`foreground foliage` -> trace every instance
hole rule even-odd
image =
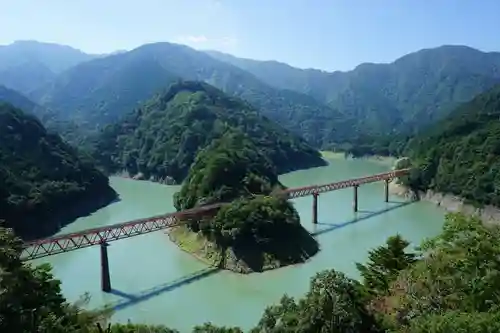
[[[356,265],[363,279],[363,282],[368,292],[374,295],[382,295],[387,293],[390,289],[392,283],[397,277],[400,271],[405,269],[416,261],[414,253],[408,253],[404,251],[410,244],[398,235],[396,235],[387,240],[386,246],[381,246],[369,252],[368,263],[365,265],[358,263]]]
[[[312,332],[367,333],[389,332],[410,333],[444,333],[455,332],[492,333],[500,331],[500,262],[499,227],[486,228],[476,219],[457,214],[449,214],[446,219],[442,234],[423,243],[421,247],[423,258],[415,261],[415,255],[402,250],[409,244],[399,237],[390,238],[387,244],[371,251],[369,263],[362,266],[363,283],[357,282],[334,270],[317,273],[311,280],[310,289],[305,296],[297,300],[285,295],[278,304],[269,306],[251,333],[282,333],[287,332],[308,333]],[[89,312],[67,303],[61,295],[59,282],[52,277],[47,266],[33,268],[22,264],[19,259],[22,243],[7,229],[0,230],[0,331],[25,333],[80,332],[98,333],[96,323],[104,324],[109,315],[109,310]],[[110,326],[109,333],[178,333],[168,327],[127,324],[115,324]],[[217,327],[207,323],[192,329],[196,333],[243,333],[240,328]],[[372,284],[373,276],[383,276],[383,280],[390,283]]]
[[[369,313],[364,303],[365,297],[361,284],[334,270],[320,272],[312,278],[309,292],[297,302],[292,298],[285,295],[281,300],[279,305],[268,307],[259,323],[252,333],[265,332],[275,333],[282,332],[338,332],[347,333],[370,332],[381,332],[379,325],[374,315]]]
[[[94,328],[88,325],[105,318],[106,312],[94,312],[82,311],[76,306],[67,303],[61,293],[59,281],[54,279],[50,272],[50,266],[44,265],[34,268],[22,263],[19,257],[22,250],[22,241],[14,236],[12,230],[0,228],[0,332],[9,332],[30,333],[35,332],[66,333],[89,332]]]
[[[0,103],[0,219],[6,220],[6,226],[14,228],[17,234],[24,237],[40,237],[55,231],[58,225],[63,224],[83,212],[87,212],[109,202],[117,196],[109,185],[107,177],[96,169],[91,160],[68,145],[57,135],[47,132],[37,119],[10,105]]]

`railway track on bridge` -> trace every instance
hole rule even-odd
[[[176,226],[184,222],[178,222],[185,218],[203,215],[218,209],[228,203],[218,203],[191,209],[127,222],[60,235],[28,242],[25,243],[21,257],[24,261],[36,259],[98,245],[106,245],[110,242],[145,234],[169,228]],[[320,185],[315,185],[297,188],[289,188],[276,195],[284,195],[289,199],[291,199],[313,195],[314,199],[313,210],[313,223],[317,223],[317,196],[322,193],[338,190],[351,187],[355,188],[355,211],[357,211],[357,188],[361,185],[381,181],[386,181],[386,202],[388,197],[388,184],[390,180],[408,174],[411,169],[402,169],[379,174]]]

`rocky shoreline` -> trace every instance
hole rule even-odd
[[[83,193],[69,204],[58,206],[54,204],[47,208],[45,212],[30,214],[23,219],[23,222],[18,224],[14,229],[19,236],[25,241],[49,237],[60,231],[60,229],[70,224],[79,217],[87,216],[104,207],[116,201],[120,200],[119,195],[109,186],[102,188],[89,190],[88,192]],[[44,223],[37,223],[41,220],[44,220]]]
[[[292,263],[282,262],[278,260],[273,260],[269,257],[265,257],[264,263],[261,268],[257,270],[253,268],[246,262],[239,257],[231,247],[227,249],[224,254],[221,251],[214,243],[209,241],[199,233],[194,233],[184,226],[174,227],[165,232],[171,241],[178,246],[181,250],[194,257],[198,260],[210,266],[219,267],[219,268],[242,274],[258,273],[287,266],[291,266],[305,262],[317,253],[318,251],[310,255],[304,255],[303,262]]]
[[[454,195],[441,193],[430,190],[423,192],[415,193],[403,185],[398,183],[396,179],[389,184],[389,190],[391,194],[409,199],[415,200],[415,199],[428,201],[442,208],[448,212],[455,212],[478,217],[486,225],[499,224],[500,218],[500,208],[490,205],[479,208],[466,203],[464,199]]]
[[[122,178],[137,180],[142,181],[149,181],[166,185],[178,185],[176,181],[171,177],[167,176],[163,178],[154,176],[149,177],[149,179],[145,177],[143,173],[139,173],[135,175],[131,175],[127,170],[122,170],[122,171],[112,174],[111,176]]]

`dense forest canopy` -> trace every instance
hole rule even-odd
[[[253,107],[239,99],[229,97],[219,90],[207,84],[196,82],[180,82],[173,85],[164,93],[157,96],[116,124],[107,127],[96,137],[92,147],[93,154],[105,169],[111,172],[125,170],[134,175],[141,173],[147,178],[160,178],[171,177],[179,182],[184,179],[199,150],[208,145],[227,131],[236,129],[246,134],[259,149],[272,163],[279,173],[326,164],[319,152],[315,150],[302,139],[283,129],[258,113]]]
[[[215,140],[198,154],[180,190],[174,197],[174,204],[177,210],[183,210],[218,202],[230,202],[239,198],[263,194],[268,195],[272,193],[273,189],[280,189],[284,186],[279,182],[275,167],[270,160],[252,141],[248,136],[239,131],[227,130],[219,139]]]
[[[179,211],[216,202],[225,202],[229,203],[218,211],[215,216],[190,221],[188,227],[193,232],[200,233],[207,239],[215,243],[223,251],[230,247],[235,256],[253,271],[262,271],[272,261],[281,265],[302,262],[318,251],[318,244],[301,225],[298,213],[286,197],[275,196],[283,187],[279,181],[273,164],[248,136],[238,131],[229,131],[198,154],[181,189],[174,197],[174,205]]]
[[[109,186],[107,177],[96,169],[90,158],[79,152],[62,141],[58,135],[49,133],[35,117],[27,114],[9,104],[0,103],[0,220],[5,220],[7,226],[14,228],[18,235],[30,237],[52,232],[70,216],[78,215],[78,211],[87,210],[78,206],[88,201],[85,205],[96,207],[108,203],[116,197],[116,193]],[[60,217],[62,221],[53,221],[56,216]]]
[[[409,142],[407,152],[415,168],[411,178],[411,186],[419,190],[431,189],[435,191],[454,194],[464,198],[471,202],[479,204],[489,204],[500,206],[500,196],[497,190],[500,186],[500,85],[476,97],[472,101],[461,106],[448,117]]]

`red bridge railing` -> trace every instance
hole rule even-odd
[[[221,207],[228,203],[219,203],[143,219],[75,232],[28,242],[25,242],[23,251],[21,255],[21,259],[26,261],[71,251],[113,241],[132,237],[168,228],[179,225],[179,218],[184,218],[192,216],[198,216],[206,214]],[[316,185],[298,188],[289,188],[277,195],[286,194],[290,199],[307,196],[317,193],[322,193],[379,181],[391,179],[407,174],[410,169],[402,169],[379,174],[322,185]]]
[[[398,170],[394,170],[389,172],[378,174],[373,175],[365,177],[346,180],[327,184],[319,185],[315,185],[298,188],[289,188],[283,192],[288,194],[288,198],[290,199],[312,195],[314,193],[321,193],[333,191],[350,187],[358,186],[364,184],[376,182],[388,179],[393,179],[405,175],[409,173],[410,169],[402,169]]]

